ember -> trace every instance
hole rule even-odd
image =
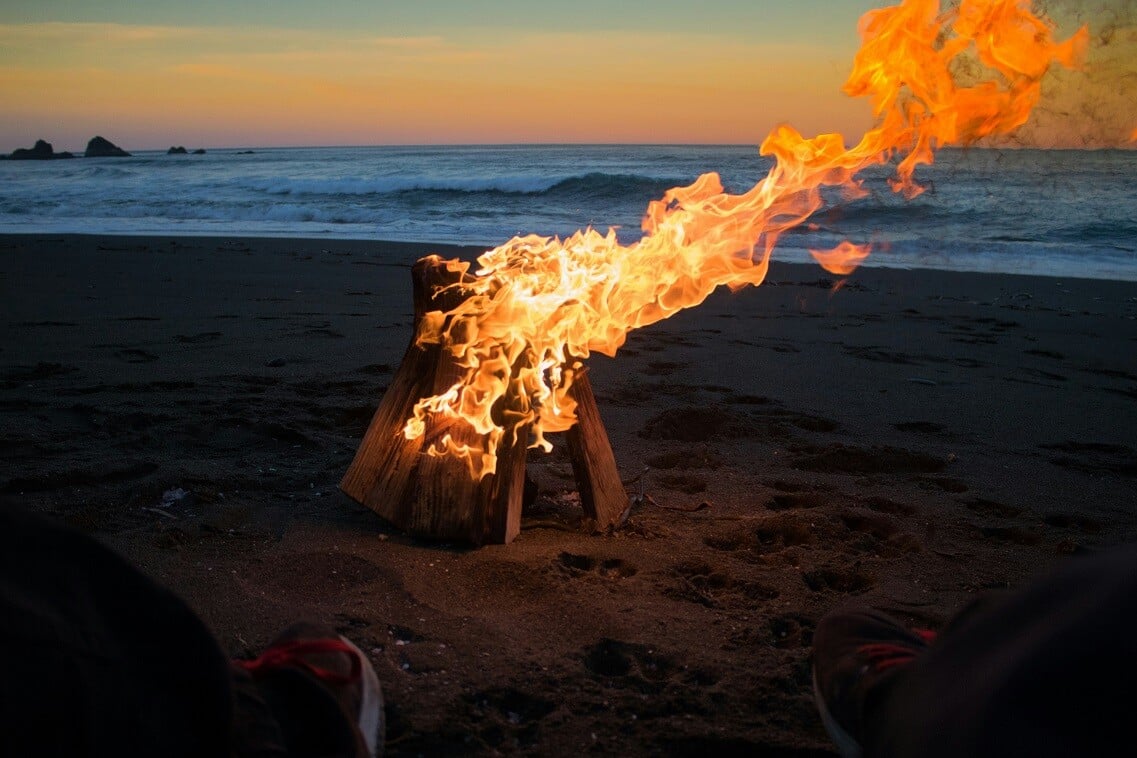
[[[780,234],[803,223],[823,205],[821,187],[839,187],[848,198],[866,194],[857,174],[868,167],[896,161],[893,190],[911,198],[923,191],[912,176],[919,165],[932,163],[934,147],[971,144],[986,137],[1005,134],[1024,124],[1039,97],[1040,80],[1053,62],[1076,66],[1089,41],[1086,28],[1064,43],[1054,41],[1051,24],[1031,13],[1026,0],[965,0],[943,13],[937,0],[905,0],[900,5],[867,12],[859,22],[863,42],[844,92],[871,100],[878,123],[850,148],[839,133],[806,138],[789,126],[779,126],[762,142],[761,153],[776,160],[769,174],[743,195],[726,194],[716,173],[704,174],[689,186],[673,188],[647,207],[642,241],[623,247],[613,234],[586,229],[563,240],[532,235],[517,237],[479,257],[477,273],[458,284],[466,296],[454,309],[427,314],[418,337],[421,344],[436,344],[456,359],[463,372],[451,385],[417,403],[403,431],[410,441],[423,437],[428,418],[440,416],[471,427],[478,439],[473,445],[446,434],[428,449],[432,455],[453,455],[465,461],[475,479],[496,471],[498,449],[508,436],[532,433],[534,446],[550,449],[545,433],[568,430],[576,419],[571,376],[593,351],[614,356],[630,331],[699,304],[720,284],[733,288],[761,284]],[[868,254],[870,246],[846,242],[832,250],[813,253],[824,268],[839,275],[849,274]],[[976,58],[987,70],[987,78],[964,86],[952,76],[955,66],[964,57]],[[510,409],[503,419],[493,411],[504,402]],[[455,261],[451,265],[465,273],[469,265]]]

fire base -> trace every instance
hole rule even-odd
[[[417,536],[475,544],[507,544],[519,534],[527,448],[525,429],[514,442],[504,441],[499,449],[497,471],[475,481],[462,461],[452,456],[429,456],[424,453],[434,441],[449,433],[458,443],[475,443],[472,430],[463,425],[431,420],[421,438],[408,441],[401,430],[419,399],[447,390],[458,377],[460,368],[438,345],[418,345],[415,338],[425,312],[450,310],[462,301],[459,290],[438,291],[440,287],[459,281],[460,274],[449,271],[439,256],[429,256],[418,261],[412,269],[416,329],[399,368],[386,392],[340,485],[343,492],[408,533]],[[600,531],[618,522],[629,504],[586,372],[578,372],[570,391],[577,404],[578,423],[566,433],[573,469],[588,528]]]

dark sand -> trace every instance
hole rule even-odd
[[[529,469],[543,491],[514,544],[469,550],[406,539],[335,489],[411,335],[410,263],[426,251],[471,255],[478,251],[372,242],[11,236],[0,237],[0,296],[4,305],[0,368],[0,501],[55,515],[92,533],[189,599],[232,655],[250,654],[298,616],[329,620],[369,652],[389,698],[389,754],[535,753],[830,755],[811,700],[808,656],[812,630],[823,613],[846,600],[881,606],[909,622],[936,627],[978,592],[1015,585],[1055,563],[1137,537],[1137,284],[862,268],[838,292],[819,268],[774,263],[767,285],[735,294],[719,293],[702,306],[632,335],[618,359],[594,358],[592,380],[623,476],[650,497],[614,535],[588,536],[573,529],[577,513],[567,456],[531,454]],[[163,506],[163,493],[178,488],[189,494]]]

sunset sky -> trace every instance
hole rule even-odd
[[[0,12],[0,154],[44,138],[60,149],[80,150],[98,133],[128,149],[302,145],[550,142],[757,143],[776,123],[789,122],[808,135],[823,131],[861,132],[870,122],[867,107],[839,93],[857,47],[857,18],[880,3],[869,0],[761,0],[501,1],[421,0],[414,2],[277,0],[180,2],[8,0]],[[1075,31],[1074,21],[1089,21],[1094,38],[1089,71],[1056,77],[1047,90],[1055,106],[1042,112],[1028,139],[1043,144],[1111,144],[1126,140],[1137,126],[1137,34],[1131,0],[1103,0],[1089,3],[1049,3],[1064,37]],[[1079,8],[1080,20],[1062,8]]]

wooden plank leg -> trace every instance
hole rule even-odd
[[[439,294],[438,288],[458,281],[459,275],[448,270],[438,256],[429,256],[418,261],[412,269],[414,316],[414,331],[402,361],[391,383],[385,392],[352,461],[340,483],[343,492],[400,528],[406,528],[409,522],[412,490],[421,456],[423,440],[407,440],[402,431],[418,400],[432,393],[442,350],[436,345],[418,346],[417,341],[418,331],[425,313],[434,310],[448,310],[460,301],[460,293],[450,291]]]
[[[577,423],[566,432],[572,466],[586,518],[592,519],[594,530],[603,530],[620,522],[629,506],[629,498],[620,478],[609,439],[601,418],[586,370],[580,370],[575,373],[569,393],[577,403]]]
[[[464,462],[451,456],[426,456],[425,450],[449,432],[458,443],[477,444],[482,440],[465,424],[435,419],[428,420],[425,436],[408,441],[402,430],[416,403],[422,398],[447,390],[462,374],[454,358],[436,345],[418,346],[417,337],[425,314],[432,311],[449,312],[462,301],[462,290],[438,291],[442,287],[459,281],[460,274],[450,271],[441,258],[431,255],[418,261],[412,269],[415,314],[414,333],[403,359],[374,416],[340,485],[342,491],[403,530],[422,537],[479,544],[484,542],[507,543],[520,532],[520,514],[523,493],[527,435],[515,443],[510,440],[500,445],[498,472],[475,481]]]

